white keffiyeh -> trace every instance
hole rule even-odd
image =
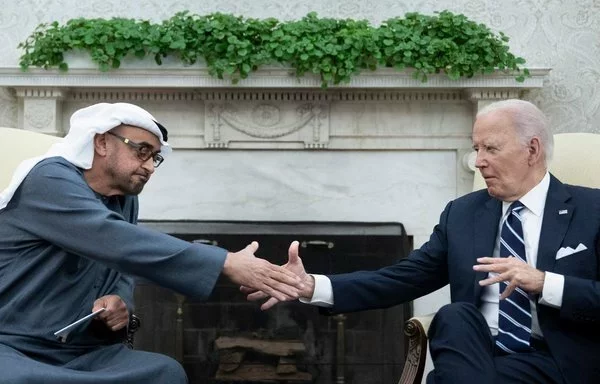
[[[44,155],[25,160],[17,167],[9,185],[0,195],[0,210],[5,208],[24,179],[35,165],[46,158],[58,156],[62,157],[76,166],[83,169],[91,169],[94,155],[93,139],[95,135],[104,133],[122,124],[129,125],[145,129],[156,135],[161,143],[161,154],[165,155],[171,152],[171,148],[164,139],[154,117],[149,113],[136,105],[125,103],[100,103],[76,111],[71,117],[69,132],[63,139],[53,145]]]

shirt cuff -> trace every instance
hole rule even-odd
[[[561,308],[562,304],[563,295],[564,289],[564,282],[565,280],[563,275],[561,275],[549,272],[545,272],[545,276],[542,294],[538,302],[545,305],[556,308]]]
[[[300,298],[299,301],[303,303],[324,307],[332,307],[334,303],[333,298],[333,292],[332,285],[330,280],[327,276],[323,275],[311,275],[314,279],[314,290],[312,298],[309,300],[304,298]]]

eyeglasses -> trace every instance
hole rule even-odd
[[[129,139],[109,131],[107,133],[118,138],[124,143],[136,150],[136,153],[139,160],[145,162],[152,157],[154,167],[157,169],[164,160],[163,156],[158,152],[152,152],[152,146],[146,144],[142,144],[133,142]]]

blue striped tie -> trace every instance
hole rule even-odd
[[[499,301],[499,314],[498,335],[496,339],[496,345],[501,349],[507,353],[511,353],[531,351],[530,343],[531,333],[531,318],[530,303],[528,294],[518,287],[505,299]],[[520,213],[525,206],[519,201],[514,201],[509,208],[509,214],[502,226],[500,242],[500,257],[506,257],[513,256],[526,263],[525,249],[522,223],[522,218]],[[502,282],[500,285],[500,294],[506,289],[508,283]]]

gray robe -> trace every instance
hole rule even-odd
[[[133,196],[103,197],[91,190],[83,176],[83,172],[62,158],[57,157],[43,160],[30,172],[6,208],[0,211],[0,383],[185,383],[185,376],[180,365],[165,356],[127,349],[107,332],[98,332],[98,320],[85,324],[72,332],[63,344],[52,334],[68,324],[90,313],[95,299],[110,294],[118,295],[127,303],[129,310],[133,310],[133,280],[126,275],[136,275],[197,299],[205,299],[211,292],[223,267],[226,251],[216,247],[190,243],[135,225],[137,220],[137,198]]]

